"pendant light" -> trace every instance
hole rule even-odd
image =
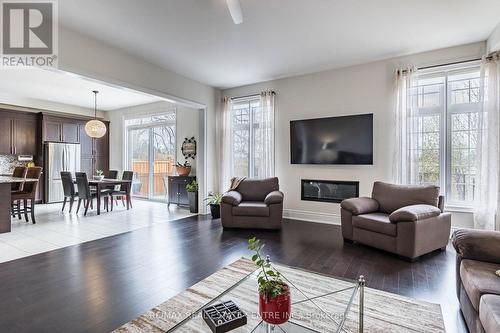
[[[98,91],[93,91],[95,100],[94,115],[94,119],[91,120],[86,123],[85,127],[85,131],[87,135],[93,138],[99,138],[103,137],[106,133],[107,130],[105,124],[101,121],[97,119],[97,97]]]

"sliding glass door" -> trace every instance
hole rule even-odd
[[[128,133],[128,163],[129,167],[134,173],[134,180],[132,188],[132,195],[153,200],[165,201],[167,192],[167,176],[173,174],[176,158],[176,137],[175,114],[173,112],[173,120],[171,114],[163,116],[154,116],[143,118],[127,120],[126,125]]]

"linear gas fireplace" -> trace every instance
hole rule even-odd
[[[301,200],[327,202],[340,203],[342,200],[359,196],[359,181],[347,181],[325,180],[317,180],[301,179]]]

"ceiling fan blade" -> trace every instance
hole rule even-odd
[[[227,5],[230,13],[232,17],[234,24],[239,24],[243,22],[243,17],[242,12],[241,5],[239,0],[226,0]]]

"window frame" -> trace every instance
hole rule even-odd
[[[253,110],[252,103],[257,102],[259,104],[258,108],[261,108],[260,102],[260,95],[256,94],[238,98],[232,98],[231,117],[232,126],[231,131],[231,147],[234,147],[234,138],[235,126],[238,126],[234,122],[234,105],[238,103],[246,103],[249,111],[249,117],[248,124],[238,124],[242,127],[245,126],[245,130],[248,126],[249,135],[248,133],[248,144],[247,169],[248,171],[246,177],[251,178],[255,178],[255,146],[254,141],[255,137],[255,131],[259,124],[255,122],[255,114]],[[231,153],[231,176],[235,176],[234,161],[234,148]]]
[[[471,209],[473,205],[473,201],[452,200],[452,116],[456,114],[479,113],[481,109],[481,101],[473,103],[461,103],[451,104],[452,96],[451,98],[452,91],[450,83],[450,76],[458,75],[462,73],[480,72],[480,66],[479,62],[474,62],[464,66],[443,66],[419,72],[418,80],[432,78],[443,77],[443,92],[441,98],[442,105],[434,107],[430,107],[418,108],[418,96],[417,100],[416,116],[435,115],[440,115],[440,144],[439,159],[440,167],[439,184],[441,191],[447,197],[446,204],[447,207],[456,208],[460,210],[467,211]]]

